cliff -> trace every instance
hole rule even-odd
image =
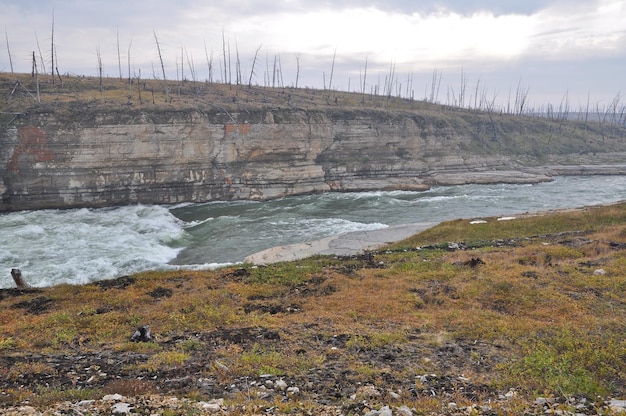
[[[102,104],[94,100],[38,104],[0,114],[0,210],[110,206],[131,203],[164,204],[244,199],[259,200],[313,192],[383,189],[423,190],[434,184],[452,184],[476,182],[535,182],[547,180],[554,174],[625,173],[626,129],[612,125],[548,120],[447,108],[414,102],[402,106],[344,105],[336,100],[328,106],[266,103],[231,103],[228,107],[201,100],[185,105],[164,105]],[[238,94],[252,89],[238,85]]]

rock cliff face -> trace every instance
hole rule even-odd
[[[269,109],[234,112],[193,109],[184,111],[109,111],[65,108],[32,111],[0,126],[0,210],[109,206],[133,203],[160,204],[246,199],[259,200],[312,192],[382,189],[426,189],[429,185],[474,182],[533,182],[548,180],[553,170],[536,168],[537,160],[523,156],[514,148],[509,152],[480,151],[481,143],[492,146],[485,119],[461,122],[447,122],[441,118],[429,118],[416,113],[404,113],[367,110],[313,110]],[[612,165],[618,157],[613,155],[607,163]]]

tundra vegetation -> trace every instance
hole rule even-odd
[[[198,400],[222,397],[231,414],[259,414],[266,411],[315,415],[322,403],[343,406],[344,415],[359,411],[352,396],[360,391],[357,386],[375,386],[382,395],[367,397],[367,408],[383,404],[412,408],[416,414],[440,414],[455,406],[489,405],[493,414],[523,414],[537,396],[549,398],[578,397],[597,404],[610,397],[626,397],[626,301],[626,203],[522,216],[506,221],[484,217],[485,223],[462,219],[441,223],[406,240],[354,257],[316,256],[298,261],[259,266],[243,264],[212,271],[154,271],[78,286],[0,290],[0,398],[2,407],[26,402],[42,408],[63,400],[97,399],[110,392],[128,395],[173,395]],[[260,396],[249,381],[272,375],[299,387],[298,395]],[[154,342],[130,342],[130,334],[142,324],[150,324]],[[244,380],[248,389],[233,391],[228,387]],[[556,402],[552,411],[569,410],[567,402]]]

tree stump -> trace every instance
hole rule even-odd
[[[23,280],[22,274],[20,269],[11,269],[11,274],[14,281],[17,287],[21,289],[30,287],[30,285]]]

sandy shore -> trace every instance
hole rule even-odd
[[[351,232],[315,241],[274,247],[250,255],[245,258],[244,262],[262,265],[276,262],[297,260],[315,255],[349,255],[361,253],[366,250],[376,249],[386,244],[405,239],[425,229],[436,225],[436,223],[416,223],[389,227],[375,230]]]

